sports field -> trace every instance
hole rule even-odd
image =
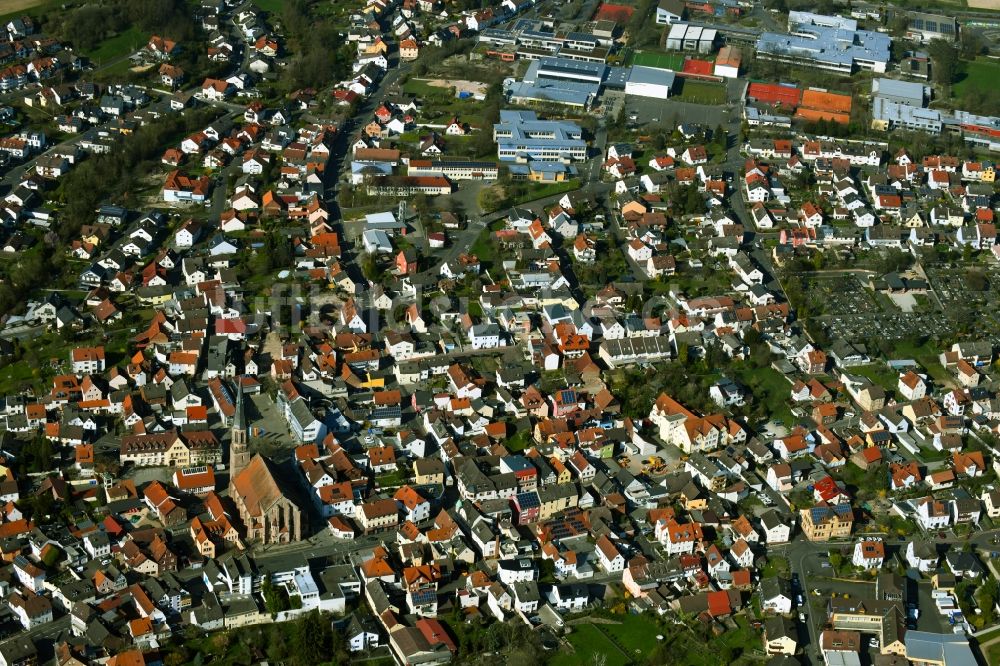
[[[642,52],[635,52],[632,57],[632,62],[628,64],[678,71],[682,70],[684,63],[684,56],[680,54],[673,54]]]
[[[680,81],[680,91],[672,97],[681,101],[706,105],[720,105],[725,103],[726,99],[726,90],[724,85],[718,83],[694,80],[689,78],[685,78]]]

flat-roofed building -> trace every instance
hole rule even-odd
[[[528,160],[559,161],[567,162],[587,159],[587,145],[579,125],[568,121],[556,120],[540,120],[533,111],[500,110],[500,122],[494,125],[494,139],[498,145],[498,158],[503,161],[524,161]]]
[[[924,107],[930,96],[930,87],[920,83],[883,78],[875,78],[872,82],[872,97],[877,96],[899,104],[920,108]]]
[[[959,27],[955,17],[919,12],[904,12],[907,21],[906,38],[924,43],[927,43],[935,39],[941,39],[951,42],[955,42],[959,35]]]
[[[675,73],[670,70],[641,66],[633,66],[630,73],[625,86],[626,95],[664,99],[668,98],[675,81]]]
[[[666,39],[666,48],[671,50],[690,51],[700,53],[711,53],[714,49],[718,30],[684,23],[676,23],[671,26]]]
[[[458,160],[426,160],[410,159],[408,166],[408,176],[442,176],[452,180],[496,180],[498,176],[498,164],[493,162]]]
[[[971,666],[978,663],[969,645],[968,638],[963,634],[947,633],[941,634],[912,630],[905,633],[904,642],[906,650],[906,657],[910,662],[924,666]]]
[[[791,11],[788,18],[789,34],[763,32],[757,40],[757,57],[813,67],[850,75],[857,68],[883,73],[890,59],[891,39],[889,35],[871,31],[857,29],[857,21],[837,16],[828,16],[806,12]]]

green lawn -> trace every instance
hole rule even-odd
[[[725,103],[726,99],[726,92],[725,88],[722,84],[679,78],[680,91],[672,97],[686,102],[710,105],[720,105]]]
[[[647,655],[656,647],[656,635],[660,633],[656,624],[651,618],[643,615],[628,615],[622,617],[622,625],[601,625],[602,629],[619,643],[639,655]]]
[[[261,9],[271,14],[279,14],[285,4],[285,0],[254,0],[254,4],[258,6]]]
[[[903,340],[895,343],[892,356],[896,359],[914,359],[921,365],[934,380],[940,383],[951,383],[953,378],[939,362],[939,350],[930,342],[926,342],[921,345],[917,345],[912,342]]]
[[[641,51],[631,53],[629,65],[637,65],[679,71],[683,69],[684,57],[682,54],[673,54],[646,52]]]
[[[885,389],[887,393],[896,394],[898,383],[898,373],[886,365],[881,363],[874,363],[867,365],[852,367],[850,373],[866,377],[878,385]]]
[[[737,653],[743,653],[759,649],[762,643],[757,633],[749,626],[749,622],[746,616],[742,615],[735,618],[738,628],[734,631],[728,631],[711,639],[707,644],[695,644],[696,649],[689,652],[689,661],[684,661],[692,666],[714,666],[720,663],[734,663],[734,658]]]
[[[790,570],[790,566],[787,558],[779,556],[768,557],[766,564],[761,568],[761,578],[782,577],[788,577]]]
[[[438,95],[448,91],[448,89],[430,85],[426,80],[410,78],[403,86],[403,91],[409,94],[425,96],[430,95]]]
[[[470,253],[475,255],[485,267],[491,267],[495,259],[495,255],[494,246],[491,240],[491,236],[492,230],[488,228],[482,231],[477,239],[470,248]]]
[[[109,60],[130,54],[145,45],[149,38],[149,34],[141,31],[137,26],[133,26],[111,38],[105,40],[95,49],[86,55],[99,65]]]
[[[126,58],[119,61],[110,66],[102,68],[97,72],[96,77],[100,80],[110,82],[118,82],[129,75],[131,69],[134,65],[132,61]]]
[[[503,442],[507,449],[514,453],[520,452],[534,444],[531,433],[526,431],[520,431],[508,438]]]
[[[397,470],[397,471],[389,473],[376,477],[376,482],[380,488],[388,488],[397,487],[404,484],[405,477],[402,472]]]
[[[1000,62],[984,58],[980,58],[975,61],[963,64],[964,73],[960,75],[959,80],[953,86],[953,92],[958,98],[970,91],[976,89],[986,89],[995,87],[996,82],[1000,79]]]
[[[995,666],[1000,665],[1000,643],[995,643],[988,648],[988,652],[985,656],[988,664],[991,666]]]
[[[721,663],[719,653],[727,647],[743,651],[757,646],[759,640],[749,627],[745,618],[738,618],[739,629],[713,639],[706,645],[697,640],[688,630],[675,627],[664,629],[649,615],[621,615],[610,618],[620,624],[583,624],[574,626],[568,639],[574,649],[573,653],[561,653],[549,662],[554,666],[574,666],[597,663],[597,657],[603,655],[606,666],[626,666],[646,663],[659,646],[658,635],[665,636],[670,646],[670,654],[676,654],[678,658],[670,663],[683,664],[703,664],[707,666],[716,666]]]
[[[766,407],[766,413],[772,418],[779,418],[783,420],[788,427],[795,421],[789,406],[791,384],[780,372],[771,367],[755,369],[750,367],[744,367],[734,373],[738,381],[753,389],[753,398],[756,403],[762,402]]]
[[[518,205],[562,193],[575,190],[580,188],[581,184],[579,180],[573,179],[573,180],[555,183],[531,183],[527,188],[524,194],[515,199],[514,205]]]
[[[584,625],[575,625],[569,637],[569,641],[575,650],[572,654],[566,653],[560,654],[550,661],[551,666],[577,666],[581,664],[597,663],[601,656],[605,659],[601,662],[607,666],[629,666],[633,660],[620,648],[614,644],[602,630],[608,625]]]
[[[0,369],[0,389],[3,389],[5,394],[19,390],[36,381],[40,378],[40,373],[36,372],[38,368],[22,361],[8,364]]]

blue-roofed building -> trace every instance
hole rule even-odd
[[[586,108],[590,106],[599,93],[607,68],[603,63],[582,62],[563,58],[543,58],[532,61],[522,80],[509,86],[507,91],[510,101],[517,103],[530,103],[534,102],[557,103],[575,107]]]
[[[556,120],[540,120],[533,111],[500,110],[500,122],[494,125],[494,139],[498,145],[498,158],[503,161],[525,162],[531,160],[572,162],[587,159],[587,145],[579,125],[568,121]]]
[[[923,131],[936,134],[941,133],[943,126],[943,116],[941,112],[933,109],[922,108],[900,103],[881,96],[874,96],[872,100],[872,128],[884,131],[894,128]]]
[[[890,58],[891,37],[881,33],[857,29],[857,22],[853,19],[793,11],[789,15],[789,34],[763,32],[757,40],[757,55],[761,57],[848,74],[858,68],[884,73]]]
[[[930,96],[930,87],[920,83],[884,78],[877,78],[872,80],[872,95],[882,97],[898,103],[916,107],[923,107]]]

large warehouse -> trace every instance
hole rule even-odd
[[[633,66],[625,86],[626,95],[666,99],[669,95],[675,79],[675,73],[670,70],[641,66]]]

